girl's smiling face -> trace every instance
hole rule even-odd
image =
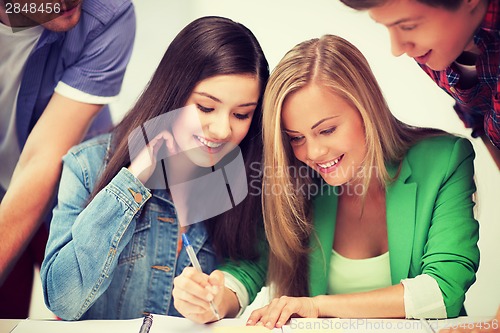
[[[193,163],[202,167],[211,167],[221,160],[224,156],[240,144],[247,134],[250,127],[255,109],[258,103],[260,90],[259,81],[256,76],[235,74],[236,75],[220,75],[203,80],[196,85],[187,102],[185,107],[175,121],[172,127],[172,133],[179,151],[184,152]]]
[[[312,83],[286,97],[282,110],[283,131],[288,135],[292,149],[296,158],[318,172],[329,185],[338,186],[354,180],[366,154],[364,125],[361,116],[358,111],[342,98],[326,88],[314,83]]]

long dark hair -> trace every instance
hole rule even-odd
[[[249,179],[255,178],[255,167],[249,167],[254,161],[260,164],[262,155],[261,122],[261,113],[262,96],[269,74],[268,64],[257,40],[251,31],[241,24],[226,18],[210,16],[200,18],[187,25],[175,38],[169,46],[152,78],[136,104],[113,130],[111,148],[107,156],[105,168],[92,193],[91,199],[109,183],[122,167],[130,165],[128,138],[135,129],[139,128],[149,120],[184,106],[196,85],[202,80],[219,75],[246,74],[255,75],[260,81],[260,96],[248,133],[240,145]],[[256,245],[257,234],[262,223],[260,195],[248,195],[239,205],[227,212],[207,221],[206,227],[215,249],[219,256],[236,260],[243,259],[255,259],[259,256]]]

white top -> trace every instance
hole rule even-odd
[[[249,304],[249,296],[247,291],[244,285],[237,279],[229,273],[223,271],[225,278],[225,286],[236,294],[240,306],[240,310],[236,316],[237,317],[241,316],[241,315]]]
[[[404,287],[404,295],[405,317],[409,319],[434,318],[440,319],[447,318],[447,314],[442,293],[436,280],[427,274],[422,274],[412,278],[400,280]]]
[[[392,286],[389,251],[379,256],[365,259],[350,259],[342,256],[332,249],[332,255],[330,263],[330,273],[328,287],[328,294],[343,294],[367,291]],[[405,314],[406,318],[446,318],[447,316],[442,294],[438,284],[430,275],[422,274],[413,278],[405,279],[401,281],[404,287],[404,296]]]
[[[389,255],[389,251],[379,256],[365,259],[353,259],[347,258],[332,250],[332,254],[330,262],[330,273],[328,279],[328,294],[344,294],[368,291],[387,287],[392,285]]]
[[[0,23],[0,79],[0,172],[0,186],[7,190],[15,167],[20,155],[20,151],[17,137],[16,124],[16,113],[17,97],[21,82],[25,63],[41,35],[43,28],[39,26],[17,32],[14,33],[10,27]]]

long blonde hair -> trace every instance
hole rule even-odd
[[[308,296],[308,247],[313,228],[312,203],[299,189],[309,188],[313,180],[309,175],[298,176],[290,171],[305,167],[295,157],[282,127],[281,111],[287,96],[313,82],[329,88],[334,93],[343,98],[360,112],[364,125],[366,148],[367,153],[360,169],[365,192],[372,177],[370,170],[375,169],[381,185],[385,186],[391,180],[386,168],[386,163],[399,163],[413,144],[424,137],[444,133],[436,130],[412,127],[397,120],[391,113],[367,61],[358,49],[347,41],[337,36],[327,35],[314,39],[300,43],[287,53],[271,74],[264,96],[263,113],[264,168],[263,191],[263,204],[265,228],[270,247],[268,281],[275,284],[277,295]]]

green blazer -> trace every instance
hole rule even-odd
[[[479,262],[478,237],[478,224],[473,215],[473,206],[472,195],[475,191],[473,161],[474,153],[469,140],[448,136],[425,139],[411,148],[402,163],[399,175],[386,189],[386,213],[392,284],[398,284],[402,279],[414,277],[420,274],[428,274],[436,280],[442,292],[448,316],[455,317],[461,313],[466,291],[474,281]],[[323,191],[327,194],[316,197],[314,201],[314,222],[315,236],[311,242],[313,250],[310,262],[310,292],[312,296],[327,293],[327,281],[334,237],[337,206],[337,196],[331,191]],[[388,166],[389,175],[394,176],[397,172],[397,166]]]
[[[392,284],[398,284],[402,279],[415,277],[420,274],[428,274],[436,280],[442,292],[448,317],[454,317],[464,313],[463,306],[466,291],[474,281],[479,262],[478,237],[478,224],[473,215],[473,205],[472,195],[475,191],[473,159],[475,155],[469,140],[452,136],[440,136],[422,140],[410,149],[401,164],[397,178],[386,188],[386,213]],[[334,237],[337,207],[337,197],[334,190],[326,185],[318,196],[314,197],[314,233],[311,239],[310,272],[310,296],[327,294],[329,267]],[[252,300],[265,281],[265,266],[267,257],[256,264],[250,263],[229,264],[222,268],[240,280],[247,289]],[[389,165],[387,169],[392,177],[398,173],[398,166]]]

